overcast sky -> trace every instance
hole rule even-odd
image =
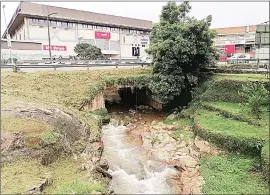
[[[252,25],[264,22],[269,20],[269,2],[191,2],[192,10],[190,14],[191,15],[201,19],[208,15],[212,15],[212,28],[225,27],[237,26],[246,25]],[[162,7],[167,2],[37,2],[40,4],[50,5],[55,6],[74,9],[94,12],[99,13],[109,14],[128,17],[141,19],[150,20],[154,22],[158,22]],[[1,2],[1,5],[6,5],[5,11],[8,24],[19,3],[20,2]],[[1,11],[1,36],[6,28],[2,10]]]

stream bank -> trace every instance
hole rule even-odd
[[[108,162],[109,168],[108,172],[113,176],[110,185],[110,190],[117,194],[133,193],[152,194],[168,194],[172,193],[183,194],[202,193],[203,178],[200,175],[198,161],[202,152],[216,152],[211,148],[207,142],[196,139],[193,135],[190,124],[184,127],[177,123],[167,124],[163,123],[164,116],[161,112],[157,112],[148,106],[140,105],[134,110],[124,106],[121,107],[117,106],[107,108],[111,117],[111,122],[102,127],[102,140],[104,144],[103,156]]]

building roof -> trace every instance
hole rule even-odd
[[[243,26],[231,27],[221,28],[217,28],[215,29],[218,35],[228,35],[233,34],[231,35],[238,34],[245,34],[247,32],[254,32],[255,34],[256,30],[256,25],[251,25],[249,26]],[[247,29],[248,28],[250,29]]]
[[[111,15],[97,13],[85,11],[64,8],[52,6],[33,3],[27,2],[21,2],[18,7],[11,20],[8,26],[11,32],[16,29],[17,25],[23,21],[23,17],[27,17],[44,18],[50,13],[58,13],[51,16],[51,19],[75,22],[87,23],[100,24],[118,27],[124,27],[129,28],[151,30],[152,28],[152,21],[131,18]],[[5,31],[4,37],[6,33]]]

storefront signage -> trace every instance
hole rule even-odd
[[[235,45],[225,45],[225,52],[228,54],[234,53],[235,51]]]
[[[110,39],[111,37],[111,36],[110,32],[100,32],[96,31],[95,34],[95,38],[98,39]]]
[[[225,41],[226,46],[227,45],[232,44],[245,44],[245,40],[237,40],[235,41]]]
[[[144,45],[148,44],[149,40],[148,38],[142,37],[141,40],[141,44]]]
[[[140,56],[140,48],[138,47],[132,47],[132,56]]]
[[[66,51],[67,49],[67,47],[65,46],[59,46],[51,45],[51,50],[58,51]],[[49,50],[49,45],[43,45],[43,50]]]

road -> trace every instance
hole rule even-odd
[[[54,70],[53,66],[52,68],[20,68],[20,71],[23,72],[29,72],[46,71],[50,71]],[[87,70],[87,67],[59,67],[55,70],[59,71],[63,71],[80,70]],[[94,70],[111,69],[116,69],[116,67],[114,66],[102,66],[98,67],[90,67],[89,70]],[[1,72],[6,72],[13,71],[13,70],[12,66],[11,68],[1,68]],[[120,66],[117,68],[137,68],[142,66],[134,65],[136,66]]]

